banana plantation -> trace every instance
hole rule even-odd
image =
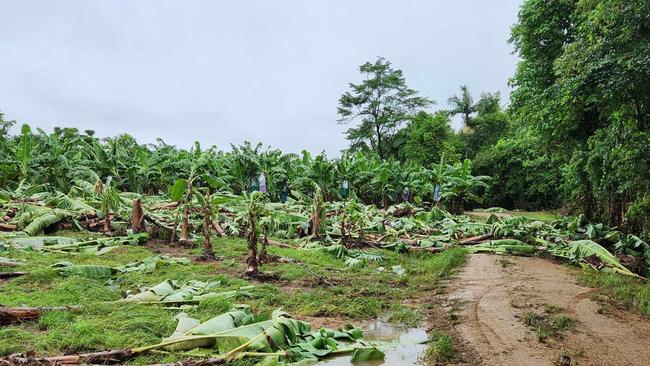
[[[650,0],[384,1],[270,1],[246,2],[46,1],[0,1],[0,209],[0,366],[127,365],[160,366],[254,366],[622,365],[650,365],[650,65]]]
[[[356,153],[329,160],[326,155],[295,155],[247,143],[225,152],[215,148],[203,149],[197,142],[191,150],[178,149],[161,141],[154,145],[141,145],[128,135],[101,140],[69,128],[48,133],[22,125],[21,133],[3,141],[0,237],[2,288],[0,292],[2,365],[105,363],[184,365],[318,363],[344,356],[352,361],[383,360],[397,340],[365,339],[362,327],[366,320],[384,316],[396,324],[415,326],[436,313],[431,304],[422,303],[422,294],[437,292],[444,278],[472,252],[544,257],[618,278],[632,285],[642,286],[650,263],[650,245],[639,237],[584,218],[528,215],[497,208],[472,211],[490,184],[490,177],[474,175],[470,160],[448,165],[443,158],[431,168]],[[420,357],[431,363],[453,361],[449,332],[435,332],[414,342],[429,348]],[[641,313],[650,314],[649,303],[641,298],[629,302]]]

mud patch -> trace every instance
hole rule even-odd
[[[397,327],[391,324],[387,320],[387,316],[367,323],[362,328],[364,331],[364,340],[368,341],[382,350],[385,354],[385,360],[379,360],[351,363],[349,355],[331,358],[318,363],[318,365],[337,366],[367,366],[390,365],[410,366],[421,365],[420,358],[426,349],[428,345],[421,343],[428,338],[427,331],[423,328],[409,328]]]
[[[463,303],[455,329],[461,337],[481,358],[476,362],[487,365],[518,364],[553,365],[570,360],[571,364],[590,365],[646,365],[650,357],[650,321],[628,311],[615,318],[599,313],[600,306],[591,299],[596,290],[578,285],[568,267],[539,258],[517,257],[507,257],[513,264],[503,267],[499,260],[504,257],[485,254],[474,254],[470,258],[465,268],[450,284],[446,301],[451,304]],[[537,334],[521,321],[527,314],[551,312],[558,308],[576,323],[557,339],[540,342]]]

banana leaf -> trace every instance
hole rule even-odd
[[[360,330],[349,326],[342,330],[321,329],[312,333],[310,324],[293,318],[279,309],[273,312],[268,320],[254,322],[254,317],[248,308],[243,307],[224,313],[201,324],[183,313],[176,316],[178,323],[172,335],[156,345],[133,349],[135,354],[161,348],[171,351],[190,350],[196,348],[214,348],[225,361],[242,356],[251,355],[257,357],[264,355],[283,356],[288,362],[305,361],[315,361],[334,352],[338,353],[351,352],[353,361],[361,361],[383,359],[384,355],[381,351],[362,342],[362,334]],[[343,345],[337,340],[345,340],[353,343]]]
[[[138,233],[136,234],[130,234],[126,236],[94,238],[85,240],[79,240],[67,237],[57,236],[4,236],[0,237],[0,242],[19,250],[34,250],[45,251],[68,252],[75,252],[87,254],[94,254],[101,255],[115,248],[120,245],[134,245],[146,242],[148,238],[148,233]]]
[[[374,347],[367,347],[365,348],[356,348],[352,356],[351,362],[368,361],[375,360],[383,360],[385,356],[383,352],[378,349]]]
[[[69,262],[59,262],[49,266],[56,270],[60,275],[65,276],[76,275],[98,279],[104,279],[112,277],[117,274],[122,273],[118,269],[106,266],[96,265],[74,265]]]
[[[253,286],[246,286],[236,290],[217,292],[214,291],[220,286],[220,281],[212,282],[205,282],[193,280],[187,282],[179,286],[175,281],[166,280],[148,289],[142,289],[140,293],[129,295],[121,301],[128,302],[136,302],[150,304],[180,304],[197,303],[208,298],[219,297],[228,299],[241,295],[250,295],[247,291],[255,287]]]
[[[580,261],[591,256],[595,256],[606,266],[612,270],[626,275],[637,276],[620,263],[617,258],[606,249],[597,243],[591,240],[580,240],[569,242],[566,254],[570,260]]]
[[[57,223],[63,219],[67,216],[65,213],[61,212],[52,211],[36,218],[27,225],[23,230],[23,231],[29,235],[35,235],[41,232],[45,229],[52,225]]]
[[[168,264],[188,264],[190,261],[186,258],[177,258],[165,256],[153,256],[143,260],[116,267],[112,267],[97,265],[75,265],[69,262],[59,262],[49,266],[56,270],[59,274],[64,276],[73,275],[78,275],[91,278],[102,279],[110,278],[114,276],[128,272],[140,271],[147,272],[151,272],[160,266]]]
[[[38,250],[45,246],[51,245],[75,243],[75,239],[61,236],[17,236],[14,235],[10,236],[4,236],[0,237],[0,242],[8,246],[21,250],[31,249]]]
[[[181,264],[185,265],[190,263],[190,259],[179,257],[171,257],[164,255],[157,255],[135,262],[127,264],[123,266],[115,267],[121,272],[127,272],[142,271],[146,273],[151,273],[157,268],[163,265],[170,264]]]

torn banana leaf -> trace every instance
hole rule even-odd
[[[60,275],[65,276],[76,275],[98,279],[104,279],[109,278],[121,273],[118,269],[106,266],[96,265],[75,265],[69,262],[60,262],[54,264],[50,267],[56,270]]]
[[[356,267],[364,264],[368,261],[383,261],[384,258],[380,255],[347,248],[342,245],[334,245],[326,246],[316,244],[305,247],[305,250],[319,250],[329,254],[337,258],[345,259],[345,263],[350,267]]]
[[[68,262],[60,262],[49,266],[56,270],[59,274],[64,276],[73,275],[78,275],[91,278],[102,279],[110,278],[123,273],[136,271],[151,272],[160,266],[168,264],[189,264],[189,259],[185,258],[177,258],[165,256],[153,256],[137,262],[130,263],[126,265],[118,267],[111,267],[99,265],[78,265]]]
[[[595,256],[607,267],[614,271],[627,275],[637,276],[620,263],[617,258],[606,249],[597,243],[591,240],[579,240],[577,241],[573,241],[569,243],[565,254],[570,260],[581,261],[591,256]]]
[[[125,236],[115,237],[106,237],[78,240],[73,238],[58,236],[6,236],[0,237],[0,242],[6,245],[19,250],[32,250],[56,252],[74,252],[88,254],[96,254],[100,255],[121,245],[135,245],[143,243],[147,241],[148,237],[148,233],[139,233]]]
[[[156,255],[142,260],[124,265],[124,266],[117,267],[115,268],[122,272],[127,272],[142,271],[146,273],[151,273],[157,268],[164,265],[171,264],[181,264],[186,265],[191,262],[189,259],[181,257],[171,257],[164,255]]]
[[[179,286],[175,281],[166,280],[157,285],[147,289],[142,289],[139,293],[128,296],[121,301],[130,302],[136,302],[150,304],[180,304],[197,303],[207,298],[220,297],[228,299],[241,295],[250,295],[247,291],[255,287],[253,286],[246,286],[236,290],[217,292],[216,291],[220,286],[220,281],[212,282],[205,282],[193,280],[187,282]]]
[[[274,359],[289,362],[304,362],[315,361],[334,352],[339,353],[353,353],[353,361],[361,361],[383,359],[384,355],[381,351],[362,342],[362,332],[358,329],[350,326],[340,330],[321,329],[312,333],[310,324],[293,318],[286,313],[279,310],[274,311],[270,319],[254,322],[254,317],[248,308],[237,308],[211,319],[201,324],[183,313],[176,316],[178,322],[175,332],[159,344],[133,350],[137,353],[163,348],[169,351],[189,350],[197,348],[213,348],[226,360],[240,358],[248,356],[259,357],[272,354]],[[344,340],[351,343],[342,344],[338,340]]]
[[[383,360],[385,356],[383,352],[378,349],[374,347],[367,347],[365,348],[356,348],[352,356],[351,362],[368,361],[375,360]]]

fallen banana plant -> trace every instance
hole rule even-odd
[[[318,250],[329,254],[341,259],[345,259],[345,264],[351,267],[356,267],[370,261],[380,262],[385,259],[380,255],[375,254],[353,249],[349,249],[341,245],[324,246],[319,244],[312,244],[304,248],[306,250]]]
[[[147,233],[131,233],[125,236],[115,237],[104,237],[81,240],[77,240],[72,238],[59,236],[27,236],[19,234],[15,234],[4,236],[0,236],[0,242],[3,246],[13,248],[19,250],[34,250],[46,252],[94,254],[101,255],[122,245],[136,245],[145,243],[149,237]]]
[[[4,325],[24,322],[34,320],[40,317],[43,313],[51,311],[72,311],[80,309],[82,306],[69,306],[47,307],[12,307],[0,306],[0,325]]]
[[[256,286],[245,286],[235,290],[216,292],[215,290],[220,287],[220,281],[212,282],[207,282],[192,280],[180,285],[176,281],[170,280],[166,280],[152,287],[143,289],[138,294],[131,294],[119,301],[147,304],[195,304],[209,298],[221,297],[227,299],[233,298],[239,296],[250,296],[249,290],[253,289]]]
[[[75,265],[69,262],[59,262],[49,266],[56,270],[59,274],[64,276],[73,275],[77,275],[99,279],[106,279],[129,272],[140,271],[147,273],[152,272],[160,266],[170,264],[189,264],[190,260],[186,258],[177,258],[164,255],[157,255],[142,260],[117,267],[113,267],[98,265]]]
[[[629,270],[619,262],[617,258],[599,244],[591,240],[580,240],[570,242],[566,245],[551,245],[549,250],[553,255],[564,258],[590,266],[595,269],[621,273],[627,275],[641,277]]]
[[[225,299],[229,299],[241,296],[251,296],[250,292],[255,286],[251,285],[242,287],[238,289],[219,292],[213,291],[220,287],[220,282],[205,282],[194,280],[189,281],[180,286],[176,284],[176,281],[166,280],[157,285],[150,288],[143,289],[137,294],[129,295],[123,299],[115,301],[105,302],[106,304],[137,303],[148,305],[196,304],[206,299],[220,297]],[[30,307],[10,307],[0,305],[0,325],[17,323],[34,320],[40,317],[43,313],[51,311],[74,311],[82,309],[82,305]]]
[[[0,364],[17,365],[46,365],[122,363],[136,356],[161,350],[172,352],[186,351],[198,348],[212,350],[203,359],[186,361],[167,365],[219,365],[245,358],[253,358],[269,362],[315,362],[328,355],[351,353],[353,362],[384,359],[384,353],[363,340],[361,330],[349,326],[340,330],[322,329],[313,332],[309,323],[295,319],[279,309],[273,312],[268,320],[257,321],[248,308],[239,307],[202,323],[182,313],[177,316],[178,324],[172,335],[157,344],[143,347],[83,354],[48,357],[25,357],[14,355],[0,359]]]
[[[4,257],[0,257],[0,266],[13,267],[15,267],[23,265],[23,263],[15,261],[15,260],[8,258]]]

